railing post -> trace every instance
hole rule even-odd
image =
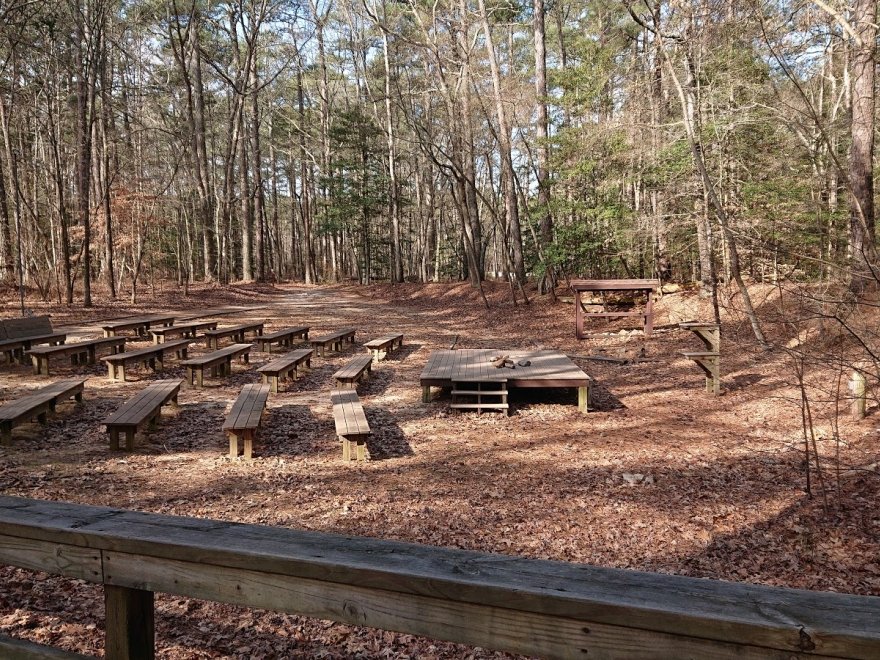
[[[105,584],[105,657],[109,660],[155,660],[154,624],[154,609],[153,592]]]

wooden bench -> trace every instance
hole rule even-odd
[[[217,328],[212,330],[206,330],[204,334],[207,340],[207,344],[209,348],[214,349],[218,348],[220,338],[231,337],[234,343],[243,343],[245,340],[245,333],[252,332],[257,336],[263,336],[264,321]]]
[[[378,362],[385,358],[387,354],[395,350],[395,343],[398,348],[403,346],[403,333],[391,333],[367,342],[363,345],[371,354],[374,362]]]
[[[243,442],[243,455],[246,460],[252,459],[253,440],[260,425],[267,401],[270,388],[268,384],[249,384],[244,386],[225,420],[222,429],[227,432],[229,439],[229,458],[236,458],[238,454],[238,441],[240,437]]]
[[[196,322],[151,329],[149,332],[152,336],[153,342],[155,344],[163,343],[167,339],[174,336],[178,336],[186,338],[196,339],[199,330],[212,330],[217,328],[217,322],[213,321],[208,321],[204,322]]]
[[[118,450],[120,433],[125,435],[125,448],[129,451],[133,450],[135,436],[139,429],[145,422],[149,422],[150,426],[154,426],[163,406],[170,401],[176,406],[180,387],[183,381],[179,379],[172,379],[153,382],[130,399],[102,422],[110,436],[110,450]]]
[[[133,362],[141,362],[144,366],[148,366],[155,371],[161,371],[163,367],[164,355],[169,352],[174,351],[179,359],[187,358],[188,347],[192,339],[181,339],[130,351],[102,357],[101,360],[106,362],[108,367],[108,376],[110,380],[126,380],[126,365]]]
[[[175,319],[175,315],[161,314],[132,317],[106,323],[101,326],[105,337],[116,336],[117,333],[124,330],[134,330],[136,336],[145,336],[152,326],[162,326],[167,327],[173,325]]]
[[[362,355],[354,358],[341,369],[336,372],[333,376],[336,382],[336,388],[349,388],[354,389],[359,381],[363,379],[368,379],[371,372],[373,358],[368,355]]]
[[[269,334],[264,334],[256,338],[257,343],[260,351],[272,353],[272,345],[276,343],[283,347],[291,347],[293,344],[293,340],[297,338],[301,339],[308,340],[309,327],[295,327],[283,329]]]
[[[324,357],[327,346],[329,346],[331,350],[338,351],[342,350],[342,345],[345,340],[354,343],[356,330],[353,328],[346,328],[330,334],[315,338],[309,340],[316,352],[320,349],[320,355]]]
[[[34,345],[47,344],[52,345],[63,344],[66,339],[66,333],[60,333],[53,330],[49,316],[43,315],[41,316],[7,319],[0,322],[0,352],[7,356],[9,363],[17,361],[22,363],[25,351],[30,350]]]
[[[0,443],[7,445],[11,443],[11,434],[14,427],[27,422],[35,418],[42,424],[46,421],[48,413],[54,412],[58,403],[72,397],[78,402],[81,402],[85,379],[68,379],[58,381],[0,406]]]
[[[226,376],[231,373],[232,358],[239,357],[246,365],[249,361],[249,354],[252,344],[233,344],[227,347],[199,356],[182,361],[181,364],[187,368],[187,379],[190,385],[200,388],[204,385],[204,368],[211,368],[211,377]]]
[[[342,444],[343,460],[351,460],[355,458],[359,461],[365,461],[366,440],[371,432],[362,405],[355,390],[338,390],[331,392],[331,398],[336,434]],[[352,453],[352,445],[356,447]]]
[[[72,365],[87,364],[94,364],[96,360],[96,353],[98,348],[104,346],[109,347],[113,355],[124,350],[126,339],[122,337],[105,337],[66,344],[33,347],[25,353],[31,357],[34,374],[49,376],[49,365],[51,357],[69,355]]]
[[[720,329],[717,324],[700,322],[687,322],[679,324],[679,328],[689,330],[697,335],[703,343],[705,350],[694,352],[682,352],[683,356],[695,362],[705,375],[706,392],[719,396],[720,392]]]
[[[290,352],[281,357],[269,362],[256,370],[262,375],[262,382],[270,385],[272,393],[278,393],[279,389],[279,380],[289,378],[292,374],[292,380],[297,380],[298,376],[298,368],[305,363],[305,370],[311,369],[311,359],[313,355],[313,349],[299,349]]]

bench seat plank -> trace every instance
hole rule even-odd
[[[371,355],[361,355],[354,358],[341,369],[336,372],[333,376],[336,382],[336,387],[356,387],[356,383],[363,379],[368,378],[371,371],[373,359]]]
[[[345,328],[332,333],[315,338],[309,340],[315,350],[320,350],[320,355],[324,357],[328,345],[331,350],[338,351],[342,349],[342,343],[346,340],[354,344],[356,330],[353,328]]]
[[[72,397],[78,402],[82,402],[82,394],[86,379],[75,378],[57,381],[0,406],[0,443],[6,445],[11,443],[11,432],[14,427],[36,418],[41,422],[45,422],[49,413],[54,411],[58,403]]]
[[[102,422],[110,436],[110,450],[119,450],[119,433],[125,434],[126,448],[129,452],[133,450],[135,436],[140,427],[146,422],[154,423],[160,414],[162,406],[170,401],[176,405],[180,386],[184,382],[180,379],[171,379],[153,382],[130,399]]]
[[[187,359],[181,362],[182,366],[186,367],[189,384],[198,387],[203,387],[204,381],[204,370],[210,367],[212,376],[223,376],[231,374],[231,361],[238,356],[244,363],[249,363],[249,353],[252,348],[252,344],[241,344],[237,343],[209,353]]]
[[[125,369],[130,362],[142,362],[149,365],[157,371],[162,369],[165,354],[172,351],[176,352],[180,358],[186,358],[188,346],[192,341],[191,339],[182,339],[106,356],[100,358],[108,365],[108,376],[110,380],[116,380],[118,374],[120,380],[125,381],[126,377]]]
[[[264,320],[259,322],[245,323],[232,326],[227,326],[204,331],[204,334],[209,348],[214,349],[218,347],[220,338],[231,337],[234,343],[244,343],[246,332],[252,332],[257,336],[262,336],[265,323]]]
[[[272,393],[278,393],[279,380],[290,378],[292,373],[292,380],[297,380],[299,368],[304,365],[304,370],[310,370],[313,353],[313,349],[296,349],[256,369],[262,375],[262,382],[270,385]]]
[[[265,410],[270,388],[268,384],[249,384],[244,386],[223,423],[222,429],[227,432],[229,439],[229,458],[236,458],[238,454],[238,440],[243,439],[243,455],[246,460],[251,460],[253,452],[253,442]]]
[[[158,325],[167,327],[173,325],[176,316],[168,314],[155,314],[153,315],[130,317],[104,323],[101,327],[106,337],[115,336],[119,331],[128,330],[134,330],[137,336],[145,336],[153,325]]]
[[[126,339],[122,337],[103,337],[66,344],[33,347],[25,352],[31,357],[34,374],[49,376],[49,363],[51,357],[69,355],[73,365],[88,363],[92,364],[96,362],[96,353],[98,348],[106,346],[115,354],[124,350]]]
[[[217,328],[217,321],[205,321],[203,322],[195,322],[150,329],[149,332],[152,337],[153,344],[163,343],[169,337],[178,335],[190,338],[195,339],[199,330],[212,330]]]
[[[403,333],[390,333],[383,336],[367,342],[363,345],[371,354],[374,362],[379,362],[391,352],[395,349],[396,344],[398,348],[403,346]]]
[[[352,444],[355,444],[356,457],[359,462],[365,460],[366,439],[371,433],[362,405],[355,390],[337,390],[330,393],[333,408],[334,422],[337,436],[342,443],[343,453],[343,460],[350,460],[355,457],[352,453]]]
[[[299,338],[299,339],[308,340],[309,327],[306,326],[296,327],[287,328],[263,335],[256,338],[257,343],[260,351],[272,353],[272,345],[277,343],[281,346],[286,347],[292,346],[294,339]]]

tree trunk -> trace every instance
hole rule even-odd
[[[501,182],[507,220],[507,226],[516,277],[523,283],[526,278],[516,186],[516,177],[513,165],[509,124],[504,104],[499,67],[484,0],[479,0],[479,7],[492,80],[497,119],[499,126],[498,134],[501,165]]]
[[[550,293],[555,296],[556,279],[554,266],[546,262],[546,250],[553,241],[553,222],[550,210],[550,183],[548,167],[549,157],[548,130],[549,122],[547,102],[546,60],[545,11],[544,0],[533,0],[533,23],[535,61],[535,85],[537,117],[536,136],[538,143],[536,147],[537,202],[539,210],[540,224],[540,233],[544,258],[544,275],[539,284],[541,294]]]
[[[851,288],[856,292],[862,291],[869,280],[876,280],[873,270],[876,255],[874,246],[875,234],[873,171],[875,96],[875,57],[877,30],[876,21],[876,0],[856,0],[854,5],[853,20],[860,42],[854,48],[852,56],[852,111],[849,174],[851,188],[849,249],[853,267],[852,271]]]

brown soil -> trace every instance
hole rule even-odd
[[[813,498],[806,494],[800,398],[790,354],[758,350],[741,313],[724,316],[722,352],[723,395],[716,398],[704,393],[702,375],[679,351],[700,349],[696,336],[669,326],[683,320],[711,318],[708,303],[688,291],[664,296],[657,306],[659,329],[650,340],[618,323],[595,322],[595,337],[574,340],[572,304],[535,298],[530,306],[511,306],[506,287],[488,284],[489,311],[468,285],[195,287],[186,298],[174,286],[150,293],[139,306],[100,304],[91,310],[28,302],[33,313],[52,312],[55,325],[72,325],[134,313],[260,304],[262,308],[215,318],[223,325],[238,319],[268,319],[267,330],[303,323],[315,334],[348,325],[357,326],[359,343],[394,329],[405,332],[406,345],[374,370],[374,377],[359,388],[374,435],[367,464],[343,464],[329,406],[330,376],[353,352],[316,359],[312,373],[272,397],[254,463],[228,459],[220,423],[242,385],[259,379],[239,364],[225,382],[180,392],[180,410],[169,412],[132,454],[110,452],[100,420],[152,378],[184,376],[173,359],[163,376],[136,370],[126,385],[108,383],[101,364],[72,370],[53,362],[53,376],[88,375],[85,406],[64,405],[46,426],[28,425],[15,430],[13,446],[0,448],[0,493],[383,538],[601,565],[803,588],[880,595],[880,481],[876,468],[880,448],[875,405],[860,423],[834,416],[833,398],[816,395],[812,411],[825,472],[824,494],[813,473]],[[398,634],[161,595],[156,601],[159,658],[485,658],[505,655]],[[514,396],[512,416],[450,412],[446,395],[422,405],[418,378],[431,350],[455,347],[552,348],[566,352],[597,381],[590,415],[579,415],[574,392],[556,391]],[[0,633],[96,655],[102,655],[102,590],[87,584],[0,566]],[[0,401],[47,382],[24,367],[3,365],[0,374]],[[837,372],[813,365],[806,379],[829,392]],[[632,358],[643,349],[649,361],[625,364],[585,360],[586,355]],[[623,473],[650,475],[654,482],[629,486]],[[270,358],[255,352],[252,367]],[[1,312],[15,315],[14,299]],[[773,340],[784,344],[781,324]]]

